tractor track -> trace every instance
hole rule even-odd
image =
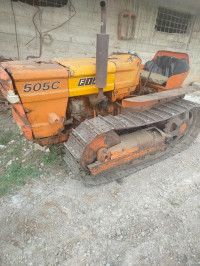
[[[161,161],[182,151],[189,147],[191,143],[195,140],[200,130],[200,107],[198,104],[182,99],[176,99],[176,100],[162,104],[157,107],[155,107],[148,111],[122,114],[115,116],[110,115],[106,117],[99,116],[95,118],[82,122],[76,129],[73,129],[68,141],[64,144],[66,149],[66,153],[64,157],[65,161],[74,175],[74,178],[82,179],[83,183],[88,186],[94,186],[118,180]],[[193,123],[185,135],[177,142],[172,142],[167,145],[165,151],[158,151],[154,154],[149,154],[140,159],[136,160],[131,163],[122,166],[118,166],[117,169],[112,169],[112,171],[102,173],[95,176],[85,172],[80,165],[80,160],[86,146],[99,134],[104,133],[110,130],[114,130],[118,133],[124,131],[136,130],[145,126],[153,126],[157,123],[163,121],[167,121],[180,115],[188,111],[192,112],[193,116]]]

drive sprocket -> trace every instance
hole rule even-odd
[[[182,139],[189,131],[193,124],[194,119],[192,110],[191,112],[189,109],[188,111],[170,119],[166,122],[165,126],[163,131],[168,135],[167,140],[169,142],[176,142]]]

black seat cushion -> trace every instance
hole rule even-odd
[[[157,56],[156,60],[151,60],[146,62],[144,68],[144,69],[149,71],[155,73],[163,75],[167,77],[171,77],[171,76],[187,72],[189,69],[189,65],[187,61],[183,58],[184,59],[178,59],[173,57],[165,56]]]

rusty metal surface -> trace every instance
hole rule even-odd
[[[151,125],[159,122],[168,120],[185,112],[199,107],[199,105],[182,99],[178,99],[168,103],[162,104],[158,107],[152,108],[151,110],[140,113],[129,113],[122,116],[122,115],[113,116],[111,115],[104,117],[99,116],[90,120],[90,127],[87,120],[83,122],[75,129],[73,131],[65,145],[66,149],[75,157],[76,161],[80,163],[85,150],[88,145],[98,136],[98,132],[105,133],[112,130],[118,133],[125,130],[135,130],[140,128],[144,126]],[[74,149],[74,144],[75,142],[80,144],[81,142],[83,152]],[[98,122],[94,121],[97,120]]]
[[[68,71],[62,66],[57,63],[33,62],[20,62],[15,61],[11,62],[4,62],[2,65],[12,78],[14,89],[10,93],[8,86],[6,90],[8,102],[10,96],[10,102],[15,104],[14,100],[19,99],[22,107],[21,109],[16,107],[14,118],[18,119],[20,126],[24,133],[24,127],[29,124],[30,130],[33,134],[32,139],[40,139],[54,136],[60,134],[62,129],[63,129],[69,95],[68,82]],[[24,125],[25,115],[28,122],[27,121]],[[0,80],[2,80],[1,73],[0,69]],[[15,89],[16,95],[14,92]],[[30,140],[30,133],[29,138]]]
[[[156,102],[160,102],[161,100],[166,101],[166,100],[170,101],[173,98],[182,96],[182,95],[194,92],[200,90],[200,88],[193,86],[190,86],[182,88],[182,87],[171,90],[166,90],[161,92],[149,94],[147,95],[138,96],[125,99],[122,100],[122,105],[123,107],[140,106],[146,104],[155,104]]]
[[[85,147],[83,154],[81,156],[81,164],[85,170],[87,170],[87,166],[92,163],[94,163],[97,159],[97,153],[99,149],[104,148],[108,149],[109,148],[115,145],[120,143],[120,140],[118,135],[113,131],[109,131],[105,133],[99,135]]]
[[[121,39],[126,40],[133,39],[134,37],[136,22],[136,15],[133,13],[129,11],[125,11],[119,14],[118,23],[118,38]],[[125,34],[122,31],[123,27],[124,28],[126,29]],[[125,22],[127,21],[127,24],[125,25],[122,24]]]
[[[125,134],[117,137],[121,140],[117,145],[113,145],[107,149],[107,153],[105,157],[100,160],[94,160],[94,163],[88,164],[87,163],[87,167],[94,176],[100,173],[111,169],[117,166],[137,160],[143,157],[147,154],[151,153],[151,154],[159,150],[163,150],[165,147],[164,140],[165,142],[165,136],[160,131],[155,128],[151,128],[137,131],[132,133]]]
[[[157,163],[186,149],[187,149],[196,138],[200,131],[200,109],[195,104],[192,108],[191,104],[188,110],[192,111],[193,117],[193,124],[190,129],[184,137],[177,143],[172,143],[168,145],[164,151],[157,151],[154,155],[150,154],[145,155],[143,158],[134,161],[134,163],[124,165],[120,165],[117,167],[117,171],[107,171],[106,173],[100,174],[96,176],[90,174],[83,171],[80,165],[66,148],[66,153],[64,159],[73,174],[74,178],[80,180],[87,186],[96,186],[115,181],[120,181],[120,179],[124,178],[141,170],[147,167]]]
[[[56,144],[67,141],[69,135],[67,134],[65,135],[61,135],[53,136],[45,138],[41,138],[33,139],[33,142],[36,143],[37,143],[42,146],[50,146],[54,144]]]
[[[33,61],[29,61],[25,60],[27,61],[18,61],[4,62],[1,64],[3,68],[7,70],[12,76],[15,81],[15,82],[19,80],[19,81],[36,80],[49,78],[49,75],[51,75],[51,79],[56,78],[56,79],[69,76],[68,75],[68,71],[56,62],[46,62],[42,61],[38,62]]]
[[[15,93],[12,81],[6,70],[4,70],[1,66],[0,69],[0,90],[3,95],[6,99],[12,103],[12,110],[13,116],[16,122],[21,129],[23,133],[28,140],[32,140],[33,138],[32,130],[29,122],[26,115],[23,107],[19,98]]]

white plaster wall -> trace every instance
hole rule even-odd
[[[200,14],[197,6],[190,4],[186,1],[183,3],[178,0],[174,6],[174,1],[168,0],[107,0],[107,31],[110,35],[110,41],[109,52],[117,51],[126,52],[137,52],[144,62],[152,58],[157,50],[168,50],[186,52],[190,55],[191,70],[185,84],[195,80],[200,82],[200,59],[199,55],[200,49]],[[98,0],[72,0],[76,10],[76,15],[67,23],[60,28],[51,32],[52,37],[52,41],[45,39],[43,44],[42,59],[65,57],[65,58],[74,57],[86,57],[95,56],[96,44],[96,35],[99,31],[100,25],[100,9]],[[36,8],[20,2],[13,2],[16,21],[20,60],[25,60],[28,55],[33,55],[37,56],[39,53],[39,40],[38,35],[32,21]],[[186,34],[171,34],[154,31],[158,5],[177,9],[184,12],[189,12],[194,15],[189,32]],[[10,0],[0,0],[0,55],[14,59],[17,59],[17,52],[16,37],[13,17]],[[39,13],[36,17],[36,23],[42,32],[46,31],[58,25],[67,19],[72,14],[69,10],[68,6],[61,8],[41,7]],[[135,34],[135,38],[129,41],[123,40],[119,40],[117,36],[118,28],[118,14],[126,9],[134,12],[137,16],[137,20]]]

